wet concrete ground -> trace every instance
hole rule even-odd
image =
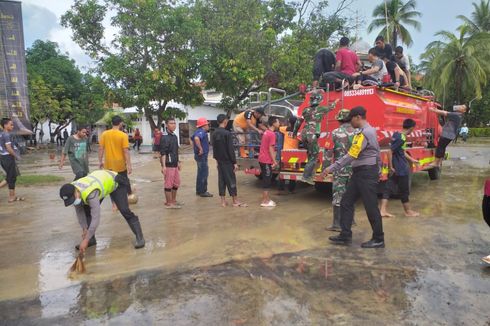
[[[217,197],[209,199],[194,196],[195,165],[191,157],[185,157],[182,185],[178,199],[185,202],[183,210],[164,210],[162,181],[158,163],[148,155],[134,155],[134,180],[141,201],[132,208],[140,217],[147,244],[144,250],[133,250],[133,238],[121,215],[112,212],[109,201],[104,202],[101,224],[97,232],[98,246],[88,249],[86,257],[87,274],[71,279],[66,274],[76,255],[74,246],[81,236],[73,208],[65,208],[58,196],[58,185],[19,188],[18,193],[27,197],[26,203],[6,204],[6,193],[0,196],[0,324],[168,325],[324,325],[331,324],[488,325],[490,320],[490,269],[481,265],[480,258],[490,253],[490,231],[481,218],[481,199],[483,180],[490,175],[490,170],[483,163],[490,158],[490,150],[485,147],[466,145],[452,149],[451,161],[447,162],[441,181],[429,181],[425,173],[414,176],[411,199],[414,207],[423,214],[418,218],[403,218],[400,201],[390,201],[390,209],[398,217],[384,220],[386,248],[379,250],[360,249],[360,243],[370,238],[370,226],[360,204],[356,213],[357,225],[354,229],[354,241],[351,247],[337,247],[325,240],[330,234],[323,229],[331,220],[331,198],[301,184],[295,195],[273,196],[279,206],[273,209],[259,208],[261,185],[255,178],[238,173],[239,196],[251,206],[247,208],[220,208]],[[59,173],[69,180],[72,176],[69,167],[60,172],[45,152],[24,157],[21,172]],[[217,195],[217,180],[214,162],[210,161],[209,190]]]

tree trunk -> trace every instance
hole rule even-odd
[[[54,137],[54,132],[53,134],[51,126],[52,122],[53,121],[49,120],[48,125],[49,134],[50,138],[50,143],[54,143],[55,142]]]
[[[397,42],[398,36],[396,29],[393,30],[392,41],[392,47],[394,51],[397,46]]]
[[[460,104],[461,102],[461,94],[462,90],[461,89],[462,86],[461,79],[458,77],[462,75],[460,73],[461,69],[459,65],[458,65],[456,69],[455,80],[456,94],[456,98],[457,104]]]

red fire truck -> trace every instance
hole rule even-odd
[[[363,87],[363,88],[338,91],[321,91],[323,98],[321,105],[327,105],[336,99],[340,99],[335,108],[325,116],[322,122],[319,143],[320,148],[333,148],[331,132],[340,125],[334,118],[338,111],[344,108],[350,109],[357,106],[363,106],[367,111],[367,119],[371,125],[377,129],[378,140],[382,150],[381,154],[382,162],[382,173],[381,180],[386,180],[389,174],[388,161],[389,142],[394,132],[402,129],[403,119],[412,118],[417,124],[413,133],[407,136],[407,150],[411,156],[419,160],[420,165],[412,167],[412,172],[427,171],[431,180],[440,178],[440,168],[433,168],[428,165],[434,161],[435,148],[442,128],[436,115],[428,110],[431,107],[441,107],[435,100],[433,95],[423,95],[419,93],[399,91],[389,88],[374,86]],[[282,150],[279,178],[289,180],[301,180],[304,166],[307,161],[306,149]],[[260,169],[256,157],[251,155],[247,158],[239,157],[239,165],[249,174],[260,175]],[[317,172],[314,179],[317,188],[321,189],[328,183],[332,183],[332,175],[321,178],[321,173],[323,158],[320,153]],[[305,94],[304,100],[297,109],[297,115],[301,116],[303,109],[309,106],[311,91]]]

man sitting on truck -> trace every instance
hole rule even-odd
[[[325,79],[327,83],[335,84],[336,87],[339,86],[343,89],[343,88],[347,87],[354,82],[354,78],[352,76],[355,72],[359,71],[362,65],[356,53],[349,49],[349,38],[343,36],[340,40],[340,47],[336,53],[336,58],[335,71],[325,73]],[[345,82],[342,85],[342,80]]]
[[[261,135],[264,131],[265,127],[262,126],[262,124],[258,123],[265,114],[263,107],[259,107],[252,110],[247,110],[241,113],[236,116],[233,122],[233,130],[237,133],[237,137],[241,146],[240,147],[240,157],[247,157],[245,150],[244,145],[249,142],[250,136],[246,134],[254,131]]]
[[[375,49],[379,58],[391,58],[393,54],[393,50],[391,45],[387,43],[384,42],[384,37],[380,35],[375,39]]]
[[[354,73],[352,76],[360,83],[364,81],[371,81],[376,83],[380,83],[388,72],[385,64],[383,60],[379,58],[377,52],[375,48],[371,48],[368,53],[368,61],[372,64],[370,69],[363,71]]]
[[[409,58],[403,54],[403,47],[398,45],[395,49],[395,58],[396,62],[403,71],[404,71],[407,78],[408,87],[411,88],[411,80],[410,63]]]
[[[330,72],[334,71],[335,67],[336,61],[335,55],[329,50],[325,48],[321,48],[316,54],[314,58],[313,75],[313,87],[315,88],[319,86],[319,81],[323,79],[324,74]],[[324,87],[326,86],[323,81],[320,86]]]
[[[383,60],[386,66],[388,73],[390,76],[391,80],[395,85],[396,88],[403,87],[407,87],[408,85],[408,78],[405,73],[393,59],[395,58],[388,58],[384,57]]]

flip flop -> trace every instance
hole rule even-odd
[[[23,197],[16,197],[12,200],[8,200],[8,203],[12,203],[18,201],[25,201],[25,198]]]
[[[248,204],[244,203],[239,203],[237,204],[233,204],[233,207],[238,207],[236,208],[244,207],[248,207]]]

